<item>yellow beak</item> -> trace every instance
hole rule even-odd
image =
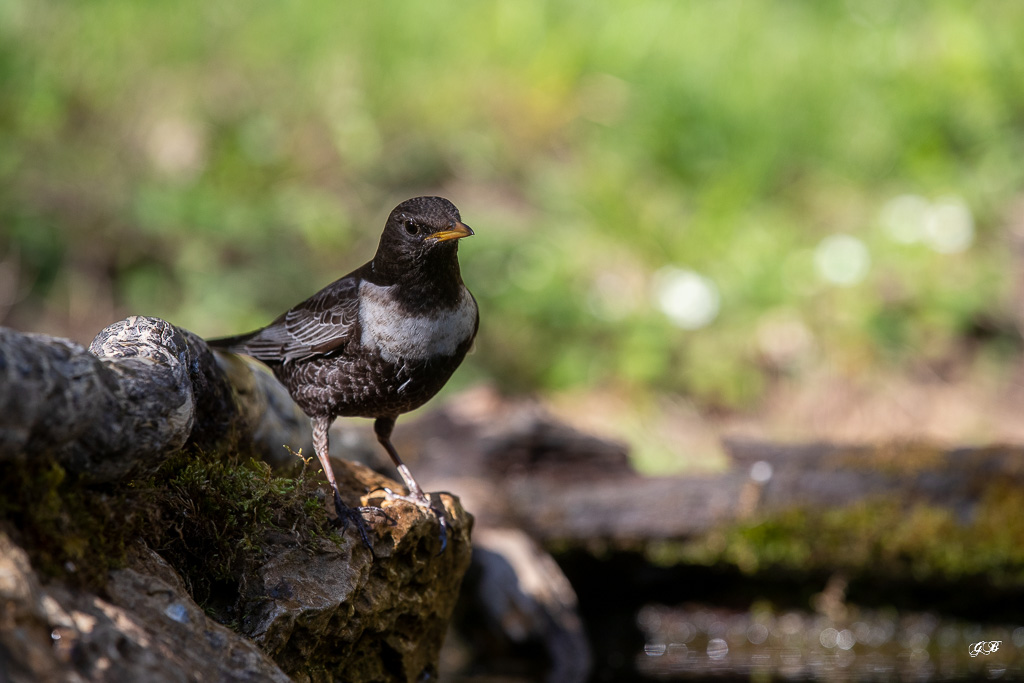
[[[474,235],[474,231],[470,227],[460,222],[454,225],[451,229],[437,232],[427,238],[427,239],[439,242],[462,238]]]

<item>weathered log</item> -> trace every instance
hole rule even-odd
[[[609,541],[639,547],[651,541],[682,540],[697,537],[721,525],[796,507],[831,509],[846,507],[859,502],[897,497],[905,502],[941,505],[965,519],[993,483],[1024,485],[1024,449],[1013,447],[943,450],[938,448],[924,449],[924,458],[914,458],[914,448],[784,445],[746,443],[734,469],[723,473],[672,477],[620,476],[592,481],[555,480],[547,476],[523,476],[504,480],[503,492],[508,512],[539,540],[578,543]]]
[[[419,477],[431,484],[460,490],[482,526],[519,526],[539,541],[586,545],[600,541],[637,547],[652,541],[692,539],[722,525],[798,506],[834,508],[897,495],[903,500],[941,505],[966,518],[992,482],[1024,485],[1024,448],[1017,446],[948,449],[926,444],[784,444],[734,439],[723,442],[734,466],[725,472],[663,477],[643,477],[630,468],[623,445],[586,435],[553,419],[532,403],[510,402],[477,391],[404,428],[398,437],[420,447],[414,464]]]
[[[867,497],[898,493],[906,499],[929,502],[963,510],[972,506],[994,481],[1024,486],[1024,448],[1017,445],[1001,445],[950,448],[926,443],[838,444],[828,443],[782,444],[742,439],[725,439],[724,444],[736,470],[765,480],[760,505],[773,508],[803,503],[814,505],[843,506]]]
[[[22,459],[38,452],[52,452],[64,469],[98,483],[152,473],[170,456],[189,442],[206,448],[233,436],[243,436],[273,457],[284,452],[284,442],[298,448],[309,443],[307,422],[279,384],[265,372],[234,357],[217,358],[199,337],[157,318],[134,316],[103,329],[87,350],[72,341],[0,328],[0,459]]]

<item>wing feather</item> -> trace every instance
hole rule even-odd
[[[210,344],[238,353],[243,353],[267,362],[293,362],[338,351],[360,337],[358,292],[359,278],[348,276],[329,285],[305,301],[287,311],[266,327],[249,334],[220,340],[211,340]]]

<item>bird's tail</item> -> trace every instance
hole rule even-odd
[[[259,330],[247,333],[228,337],[224,337],[206,340],[207,345],[211,347],[228,351],[235,353],[245,353],[249,342],[259,333]]]

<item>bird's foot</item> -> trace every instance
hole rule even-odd
[[[396,522],[383,508],[372,506],[363,506],[349,507],[336,497],[335,503],[336,519],[332,522],[335,527],[340,529],[343,534],[351,522],[354,525],[363,543],[372,553],[373,547],[370,538],[366,515],[373,515],[382,517],[393,526]]]
[[[447,544],[447,533],[448,521],[443,507],[435,507],[428,496],[418,492],[419,495],[413,494],[405,495],[396,493],[388,487],[383,487],[379,490],[383,491],[386,500],[390,501],[401,500],[412,504],[430,514],[438,520],[440,528],[440,537],[441,545],[438,555],[444,554]]]

